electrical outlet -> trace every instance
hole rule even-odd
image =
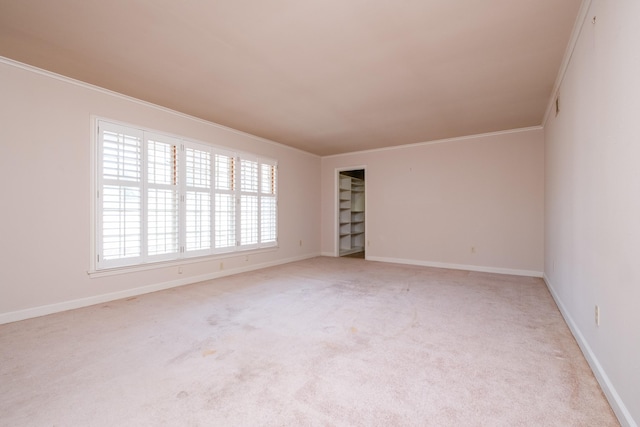
[[[595,322],[596,326],[600,326],[600,310],[598,305],[595,305]]]

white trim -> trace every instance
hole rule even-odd
[[[516,133],[525,132],[536,130],[542,130],[544,126],[539,125],[535,126],[498,131],[464,136],[441,139],[408,144],[391,146],[373,149],[350,152],[324,156],[321,158],[326,159],[337,157],[352,155],[357,155],[385,151],[411,148],[435,144],[464,141],[465,140],[504,135]]]
[[[144,294],[168,289],[218,278],[232,275],[294,262],[319,256],[318,252],[310,254],[279,260],[210,273],[198,276],[193,276],[121,291],[104,294],[32,308],[4,313],[0,313],[0,324],[4,324],[70,310]]]
[[[335,193],[334,200],[334,231],[333,236],[335,240],[334,249],[334,253],[328,256],[340,256],[340,240],[339,236],[340,220],[339,221],[340,213],[340,173],[345,171],[362,170],[364,171],[364,177],[365,187],[364,196],[365,200],[364,217],[365,217],[364,222],[365,227],[363,248],[364,246],[365,256],[366,256],[366,250],[368,219],[367,215],[368,213],[368,209],[367,205],[368,201],[367,193],[368,189],[367,180],[367,165],[359,165],[361,166],[343,167],[335,168],[335,176],[334,189]]]
[[[592,0],[583,0],[574,24],[573,29],[558,72],[542,122],[542,126],[545,127],[551,112],[555,107],[555,101],[559,93],[559,91],[569,66],[579,38],[582,32],[586,18],[591,6]]]
[[[119,267],[115,267],[101,270],[90,270],[86,273],[92,278],[96,278],[137,272],[178,266],[182,266],[195,263],[207,262],[231,258],[237,258],[262,253],[278,251],[279,246],[276,245],[272,246],[253,250],[235,251],[232,250],[199,257],[190,257],[161,261]]]
[[[495,267],[457,264],[419,260],[403,259],[385,257],[367,256],[367,261],[374,261],[392,263],[413,265],[438,268],[462,270],[510,275],[533,277],[543,277],[543,273],[538,271],[514,269]]]
[[[617,417],[622,426],[637,427],[638,425],[633,419],[631,414],[627,408],[601,364],[582,333],[557,294],[548,277],[544,273],[543,278],[548,289],[578,344],[584,356],[592,370],[608,401]]]
[[[26,64],[1,56],[0,57],[0,63],[1,63],[48,77],[77,86],[119,98],[181,117],[196,122],[208,125],[240,135],[254,139],[260,142],[266,143],[315,157],[319,158],[322,156],[293,147],[268,139],[232,128],[210,121],[193,116],[165,107],[120,93],[62,75],[30,65]]]
[[[19,62],[2,56],[0,56],[0,63],[4,64],[49,77],[60,81],[119,98],[175,115],[196,122],[208,125],[240,135],[255,139],[255,140],[298,152],[318,158],[329,158],[355,154],[360,154],[398,149],[410,148],[419,146],[459,141],[477,138],[495,136],[543,129],[542,125],[463,136],[421,142],[387,147],[322,156],[255,135],[232,128],[210,121],[186,114],[178,111],[142,100],[91,84],[30,65]],[[591,0],[584,0],[590,3]],[[551,99],[556,99],[553,95]]]
[[[98,209],[98,202],[96,193],[98,186],[98,178],[97,174],[98,168],[97,164],[98,160],[97,154],[99,150],[97,146],[98,136],[98,122],[93,114],[90,118],[91,140],[89,144],[90,160],[90,198],[89,196],[90,204],[90,231],[89,266],[89,271],[95,271],[97,266],[97,245]]]

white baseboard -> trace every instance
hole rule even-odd
[[[523,270],[503,268],[472,265],[467,265],[447,263],[417,260],[392,258],[386,257],[376,257],[366,256],[366,259],[370,261],[374,261],[413,265],[449,269],[463,270],[512,275],[534,277],[543,277],[543,273],[538,271]]]
[[[605,395],[618,419],[622,426],[635,427],[639,425],[633,420],[632,416],[616,390],[602,366],[578,327],[555,290],[548,277],[544,273],[543,278],[565,321],[569,327],[581,350],[592,370]]]
[[[192,276],[151,285],[104,294],[31,308],[5,313],[0,313],[0,324],[4,324],[70,310],[130,297],[195,283],[241,273],[298,261],[319,256],[319,253],[309,254],[285,259],[250,265],[228,270],[219,271],[197,276]]]

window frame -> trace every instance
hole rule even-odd
[[[157,264],[179,264],[202,261],[204,257],[213,259],[278,248],[277,160],[256,155],[157,131],[92,115],[91,174],[91,256],[89,274],[107,273],[122,270],[148,269]],[[104,192],[106,180],[103,171],[104,150],[103,141],[104,131],[113,129],[122,130],[123,134],[130,132],[140,136],[140,181],[138,186],[140,193],[140,235],[139,240],[140,252],[138,256],[126,258],[104,259]],[[151,184],[148,173],[149,165],[149,141],[176,145],[176,153],[177,181],[175,187],[177,195],[177,208],[176,212],[178,248],[177,252],[149,255],[149,195],[152,188],[172,188],[166,185]],[[209,248],[187,251],[187,192],[192,189],[186,185],[186,148],[207,152],[209,156],[209,185],[206,193],[209,197]],[[222,192],[231,195],[235,210],[235,244],[227,247],[216,247],[216,196],[221,192],[216,190],[216,155],[226,156],[232,159],[232,190]],[[240,218],[242,214],[239,163],[247,160],[257,162],[257,217],[255,224],[257,235],[257,243],[249,245],[240,245]],[[263,223],[261,208],[263,197],[269,197],[275,201],[275,240],[262,240],[261,228]],[[274,193],[263,195],[261,189],[263,164],[274,168],[273,183]]]

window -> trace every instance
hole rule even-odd
[[[228,250],[236,247],[236,205],[235,182],[235,157],[230,154],[215,153],[215,160],[214,201],[215,213],[214,222],[215,226],[214,235],[214,247],[219,250]]]
[[[178,191],[178,154],[179,140],[158,136],[145,134],[145,141],[147,157],[146,205],[147,231],[147,252],[150,259],[158,260],[175,258],[179,252],[179,214]]]
[[[277,165],[275,161],[108,122],[98,119],[96,199],[96,269],[101,269],[275,246],[277,242],[277,197],[276,186]]]

